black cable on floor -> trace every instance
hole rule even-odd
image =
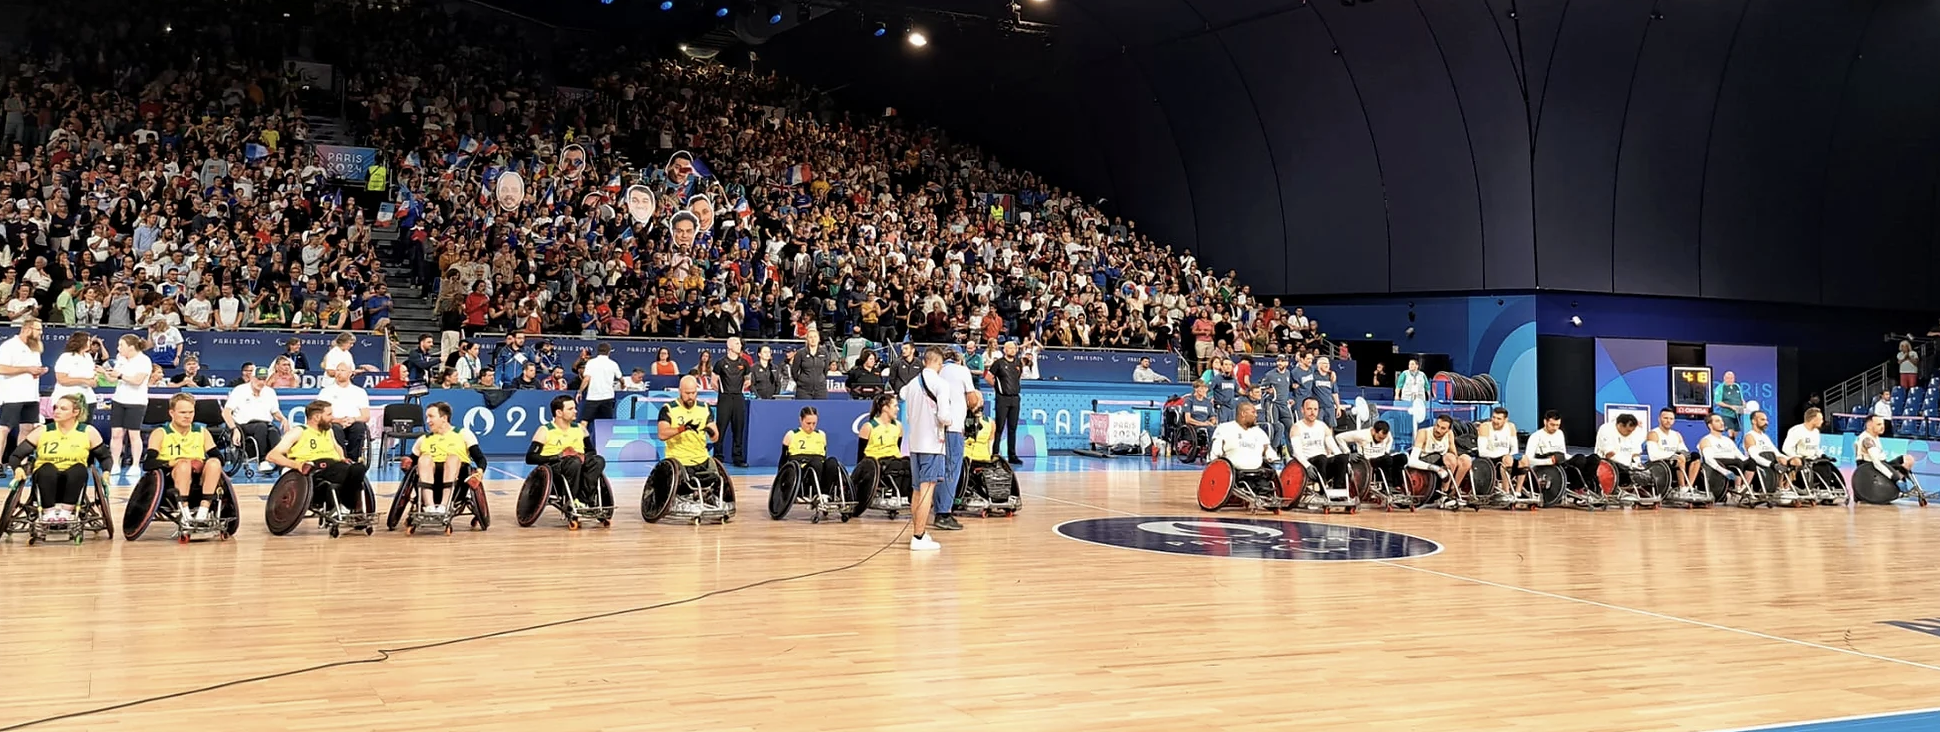
[[[378,649],[378,657],[325,663],[293,670],[238,679],[198,688],[139,699],[107,706],[37,719],[0,728],[0,732],[9,732],[52,722],[74,719],[148,704],[206,693],[230,687],[301,675],[334,668],[381,663],[389,660],[394,654],[431,649],[614,617],[689,604],[713,597],[761,587],[841,572],[859,567],[897,544],[909,530],[910,525],[907,521],[894,538],[865,557],[842,566],[789,576],[766,579],[730,588],[720,589],[681,599],[446,640],[392,649]]]

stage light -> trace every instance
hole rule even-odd
[[[1582,324],[1582,320],[1580,316],[1575,316],[1573,315],[1570,319],[1570,321],[1573,326],[1580,327]]]
[[[659,5],[659,9],[663,11],[670,11],[674,6],[674,2],[671,0],[663,0]]]
[[[886,35],[887,31],[886,23],[877,23],[872,33],[873,37],[881,38]]]
[[[777,12],[769,16],[768,21],[769,24],[774,25],[779,24],[782,20],[782,13]]]
[[[928,42],[927,38],[921,31],[911,30],[906,37],[907,42],[914,47],[921,48],[926,46]]]
[[[716,17],[723,18],[727,17],[730,13],[730,9],[724,6],[717,9],[715,12]]]
[[[613,4],[614,0],[600,0],[602,5],[609,5]]]

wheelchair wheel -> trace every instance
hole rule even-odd
[[[300,471],[292,470],[284,472],[271,489],[265,510],[265,525],[272,535],[279,536],[287,535],[302,521],[308,512],[312,501],[313,483],[308,475]]]
[[[160,510],[164,494],[161,488],[161,475],[151,470],[143,474],[131,491],[122,519],[123,536],[129,541],[136,541],[144,534]]]
[[[28,520],[25,516],[26,510],[24,504],[28,499],[28,491],[33,489],[24,482],[7,492],[3,505],[0,505],[0,539],[10,534],[29,530]]]
[[[1714,504],[1721,506],[1726,504],[1732,476],[1721,474],[1707,466],[1701,469],[1700,476],[1701,483],[1707,492],[1712,496]]]
[[[1882,474],[1879,470],[1866,463],[1861,463],[1854,469],[1852,481],[1852,494],[1860,502],[1877,505],[1888,505],[1897,500],[1901,494],[1897,482],[1894,477]]]
[[[413,500],[412,495],[416,492],[418,480],[415,470],[407,470],[397,490],[386,517],[386,531],[394,531],[406,512]]]
[[[732,518],[737,511],[736,506],[735,486],[732,478],[725,465],[717,457],[709,460],[710,467],[719,480],[719,488],[721,500],[729,507],[728,518]]]
[[[1605,461],[1598,461],[1595,473],[1593,485],[1598,489],[1601,494],[1607,496],[1614,495],[1617,489],[1617,480],[1616,467]]]
[[[857,464],[849,478],[855,495],[855,503],[849,515],[852,518],[862,516],[872,505],[876,499],[881,472],[880,464],[875,458],[863,457]]]
[[[1202,511],[1215,511],[1227,504],[1231,497],[1235,484],[1235,472],[1231,464],[1223,458],[1216,458],[1209,462],[1201,474],[1198,485],[1197,502]]]
[[[1542,507],[1554,507],[1562,504],[1567,486],[1566,477],[1561,467],[1551,465],[1539,465],[1530,467],[1530,474],[1538,489]]]
[[[482,488],[473,489],[467,481],[461,481],[453,487],[455,491],[461,491],[462,501],[473,517],[472,527],[480,531],[490,530],[491,516],[487,495]]]
[[[994,481],[987,474],[982,482],[986,497],[995,502],[1009,502],[1015,499],[1021,504],[1021,494],[1018,489],[1014,471],[1008,463],[1001,460],[994,460],[988,470],[1002,473],[1001,479]]]
[[[672,459],[662,459],[652,470],[642,491],[641,504],[641,515],[644,522],[655,523],[666,517],[672,508],[675,490],[681,481],[680,465]]]
[[[218,488],[221,496],[222,503],[218,513],[221,538],[233,537],[237,532],[240,526],[240,504],[236,491],[226,475],[220,479]]]
[[[110,514],[109,485],[105,477],[98,469],[90,468],[92,479],[92,485],[85,489],[83,500],[85,504],[77,513],[82,522],[82,531],[102,531],[109,540],[115,537],[115,522]]]
[[[1499,476],[1498,472],[1499,468],[1495,461],[1487,458],[1476,458],[1468,476],[1473,494],[1476,500],[1486,503],[1493,499],[1495,495]]]
[[[536,466],[532,472],[528,474],[521,488],[516,507],[515,520],[520,527],[529,527],[535,524],[549,504],[554,483],[550,470],[545,466]]]
[[[1306,466],[1298,460],[1289,460],[1280,473],[1280,484],[1283,498],[1290,496],[1297,501],[1303,494],[1307,485],[1306,474]]]
[[[768,505],[771,519],[779,521],[784,519],[794,505],[803,477],[803,471],[800,464],[791,461],[782,465],[770,488],[770,495]]]
[[[1372,483],[1372,473],[1373,467],[1368,458],[1358,453],[1354,453],[1349,456],[1345,478],[1348,483],[1345,487],[1349,495],[1364,501]]]

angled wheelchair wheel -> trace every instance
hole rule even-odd
[[[77,508],[83,531],[102,531],[107,538],[112,539],[115,535],[115,521],[110,512],[109,482],[99,470],[91,467],[92,482],[84,494],[83,501],[85,505]]]
[[[521,488],[517,501],[515,517],[517,524],[521,527],[529,527],[535,524],[551,501],[554,482],[551,472],[546,466],[536,466],[527,476]]]
[[[400,483],[386,516],[385,525],[387,530],[395,530],[413,501],[412,495],[416,492],[418,481],[415,470],[407,470],[404,478]]]
[[[662,459],[652,470],[642,491],[641,504],[641,515],[644,522],[655,523],[666,517],[671,510],[675,491],[681,481],[681,472],[679,464],[671,459]]]
[[[164,494],[161,488],[160,474],[149,470],[143,474],[132,489],[122,517],[122,531],[126,540],[135,541],[142,537],[160,510]]]
[[[265,509],[265,525],[272,535],[279,536],[287,535],[302,521],[308,512],[313,498],[313,483],[309,476],[301,471],[289,470],[281,475],[271,489]]]
[[[1861,463],[1854,469],[1852,483],[1852,495],[1860,502],[1877,505],[1889,505],[1900,497],[1900,489],[1894,478],[1883,474],[1877,469],[1868,464]]]
[[[1405,482],[1405,489],[1414,500],[1417,505],[1426,505],[1433,501],[1439,491],[1440,477],[1427,471],[1405,467],[1403,471],[1403,478]]]
[[[794,504],[803,479],[803,471],[800,464],[790,461],[781,466],[770,488],[768,507],[771,520],[784,520]]]
[[[728,515],[731,519],[735,514],[736,497],[734,481],[723,462],[716,458],[708,460],[711,469],[718,478],[721,498],[730,508]]]
[[[876,500],[881,474],[881,466],[875,458],[863,457],[857,464],[849,476],[855,495],[855,504],[851,509],[850,518],[858,517],[867,511]]]
[[[1280,473],[1280,484],[1283,496],[1291,496],[1296,499],[1303,494],[1307,482],[1306,477],[1306,466],[1298,460],[1289,460]]]
[[[489,530],[491,519],[488,496],[482,488],[474,489],[467,480],[461,480],[454,486],[453,490],[458,492],[459,503],[463,506],[462,511],[468,511],[472,517],[472,528],[481,531]]]
[[[1497,463],[1490,459],[1477,457],[1468,475],[1473,496],[1479,501],[1487,502],[1495,497],[1499,475]]]
[[[1358,453],[1350,454],[1345,477],[1348,484],[1346,488],[1349,496],[1354,496],[1358,500],[1364,500],[1369,491],[1372,484],[1372,463],[1365,456]]]
[[[10,534],[25,532],[30,529],[31,519],[27,516],[28,512],[26,504],[29,499],[28,491],[33,490],[31,486],[25,482],[7,491],[4,502],[0,504],[0,538],[4,538]]]
[[[219,489],[222,501],[218,514],[220,521],[219,530],[223,538],[234,537],[240,526],[240,504],[237,493],[227,475],[219,480]]]
[[[1708,465],[1700,470],[1700,481],[1705,490],[1712,496],[1714,504],[1721,506],[1726,504],[1732,476],[1722,474],[1712,469]]]
[[[1592,485],[1596,487],[1601,494],[1606,496],[1613,495],[1617,489],[1617,475],[1615,466],[1605,461],[1598,461]]]
[[[1562,504],[1564,495],[1567,487],[1565,474],[1560,467],[1552,465],[1540,465],[1529,468],[1532,479],[1537,485],[1542,507],[1554,507]]]
[[[1197,497],[1198,506],[1204,511],[1215,511],[1227,504],[1231,497],[1235,484],[1235,472],[1231,464],[1223,458],[1215,458],[1206,465],[1199,478]]]

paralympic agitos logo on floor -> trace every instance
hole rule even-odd
[[[1401,533],[1333,524],[1275,519],[1210,517],[1175,517],[1151,516],[1075,520],[1058,525],[1054,530],[1067,538],[1112,547],[1173,554],[1280,561],[1362,561],[1418,557],[1438,553],[1442,547],[1434,541]]]

